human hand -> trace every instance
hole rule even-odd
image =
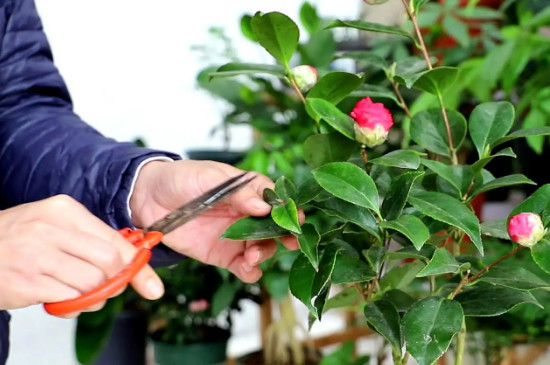
[[[60,195],[48,199],[11,208],[0,212],[0,279],[0,309],[13,309],[46,302],[55,302],[74,298],[96,287],[120,271],[133,257],[136,249],[118,233],[89,212],[85,207],[68,196]],[[156,299],[162,296],[164,290],[161,281],[151,267],[145,266],[132,281],[134,288],[145,298]],[[99,310],[105,303],[100,303],[86,310]]]
[[[253,282],[258,280],[262,274],[258,264],[273,256],[277,249],[276,240],[266,240],[232,241],[219,239],[223,232],[236,220],[246,216],[264,216],[270,213],[271,207],[261,199],[264,188],[273,188],[273,182],[265,176],[257,174],[256,178],[243,188],[200,216],[167,235],[163,242],[174,250],[203,262],[228,269],[245,282]],[[140,172],[130,202],[133,223],[138,227],[146,227],[187,202],[228,179],[243,172],[232,166],[218,162],[185,160],[172,162],[153,161],[145,165]],[[296,238],[291,236],[281,238],[282,243],[289,249],[296,249],[298,245]]]

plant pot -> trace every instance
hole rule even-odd
[[[263,353],[261,350],[246,355],[236,360],[236,365],[257,365],[266,363],[264,357]],[[302,365],[320,365],[322,357],[320,351],[316,350],[315,352],[311,351],[305,351],[306,357],[305,361]],[[292,361],[283,365],[296,365]]]
[[[181,365],[185,364],[202,365],[207,365],[224,364],[226,359],[227,341],[214,342],[210,343],[201,343],[186,345],[176,345],[153,341],[154,349],[154,354],[155,360],[158,365]]]
[[[196,150],[192,150],[186,151],[187,156],[191,159],[196,160],[209,160],[226,163],[231,165],[235,165],[243,160],[247,152],[232,151],[216,150],[202,150],[198,149]]]
[[[123,311],[116,316],[112,331],[105,347],[97,359],[93,363],[93,365],[145,365],[146,359],[146,344],[148,319],[146,311],[136,310],[134,311]]]

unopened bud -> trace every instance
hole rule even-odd
[[[524,212],[513,216],[509,221],[508,226],[508,232],[512,241],[526,247],[531,247],[543,238],[546,232],[545,228],[539,215],[534,213]]]

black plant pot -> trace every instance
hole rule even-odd
[[[106,345],[104,349],[93,365],[145,365],[146,361],[146,346],[148,319],[146,311],[125,311],[118,314],[115,320],[114,326]]]
[[[234,165],[242,161],[246,155],[246,152],[233,151],[215,150],[202,150],[198,149],[196,150],[192,150],[186,151],[187,156],[191,159],[196,160],[209,160],[226,163],[232,165]]]

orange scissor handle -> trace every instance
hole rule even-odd
[[[129,228],[118,230],[128,241],[138,248],[138,250],[132,261],[118,273],[101,285],[91,291],[73,299],[50,303],[45,303],[44,308],[49,314],[57,316],[83,310],[89,307],[105,300],[111,297],[124,288],[132,279],[149,261],[152,255],[151,250],[154,246],[161,242],[163,234],[155,231],[148,232],[144,235],[142,230],[133,230]]]

